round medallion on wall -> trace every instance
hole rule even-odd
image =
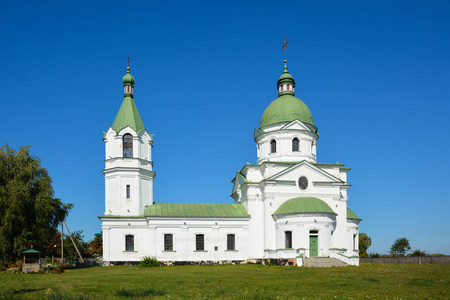
[[[305,176],[301,176],[298,181],[298,186],[299,184],[300,189],[304,190],[307,189],[308,185],[308,180]]]

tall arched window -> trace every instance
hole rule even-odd
[[[293,152],[297,151],[298,153],[299,149],[299,140],[298,138],[294,138],[292,141],[292,150]]]
[[[125,134],[123,137],[123,157],[133,157],[133,139],[131,134]]]
[[[273,139],[270,143],[270,148],[271,146],[270,151],[271,149],[270,153],[276,153],[276,141],[274,140]]]

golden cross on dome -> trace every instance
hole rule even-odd
[[[130,64],[129,56],[128,57],[128,69]]]
[[[285,51],[285,63],[287,62],[286,57],[286,50],[288,42],[289,41],[285,38],[287,37],[284,37],[284,43],[282,49],[283,50]]]

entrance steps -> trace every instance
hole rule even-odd
[[[310,258],[305,258],[303,261],[303,266],[308,267],[338,267],[349,266],[348,264],[341,261],[335,258],[317,257],[308,257]]]

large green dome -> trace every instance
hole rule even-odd
[[[300,197],[287,200],[282,204],[280,206],[273,214],[274,215],[292,214],[303,213],[325,213],[336,214],[330,207],[330,206],[320,199],[313,197]]]
[[[278,123],[286,122],[290,122],[296,120],[314,125],[312,116],[311,112],[305,103],[291,94],[282,95],[273,101],[266,109],[262,116],[260,124],[260,128],[270,125]]]

